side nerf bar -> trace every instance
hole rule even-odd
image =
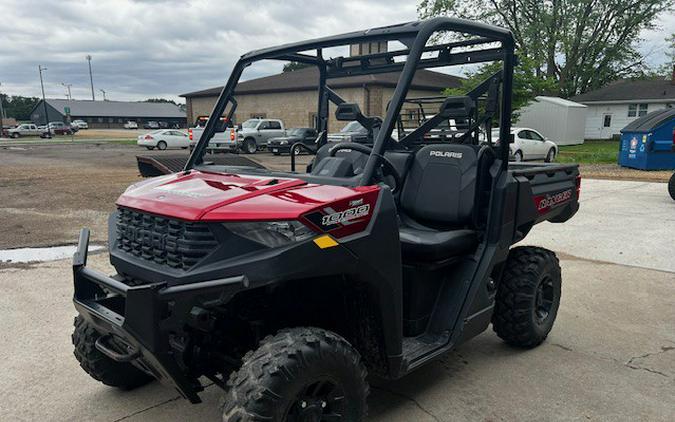
[[[197,379],[187,376],[185,365],[177,359],[176,352],[171,345],[169,330],[179,331],[183,329],[185,318],[181,318],[197,307],[202,308],[227,302],[234,293],[249,285],[245,276],[238,276],[170,287],[164,282],[131,286],[95,270],[86,267],[90,231],[84,227],[80,232],[77,249],[73,257],[74,294],[73,301],[75,307],[82,317],[96,329],[101,335],[95,346],[101,353],[119,362],[129,362],[149,373],[162,382],[173,387],[184,397],[194,403],[202,402],[198,394],[203,388]],[[127,352],[123,353],[113,349],[112,340],[127,345]],[[170,301],[172,307],[171,312],[166,312]]]

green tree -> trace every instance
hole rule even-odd
[[[306,68],[312,66],[309,64],[297,62],[287,62],[283,67],[283,72],[290,72]]]
[[[549,79],[537,77],[531,61],[526,58],[522,58],[519,64],[515,69],[513,82],[512,101],[513,109],[516,110],[525,105],[538,95],[549,93],[555,90],[555,83]],[[468,73],[459,88],[450,88],[445,90],[444,94],[449,95],[463,95],[477,86],[501,68],[501,63],[490,63],[480,67],[475,71]]]
[[[162,98],[150,98],[145,100],[142,102],[161,103],[170,103],[176,105],[180,105],[174,101],[174,100]]]
[[[20,121],[23,120],[30,120],[30,112],[39,100],[37,97],[11,96],[4,94],[0,94],[0,98],[6,117],[13,118]]]
[[[673,8],[673,0],[422,0],[417,9],[422,18],[445,15],[482,21],[506,27],[512,31],[520,57],[529,63],[531,75],[552,82],[552,94],[568,97],[601,87],[614,80],[638,74],[644,59],[637,49],[640,30],[655,28],[656,16]]]

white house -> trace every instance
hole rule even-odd
[[[547,138],[559,145],[570,145],[583,143],[585,135],[584,131],[586,118],[587,106],[582,104],[556,97],[538,96],[535,100],[526,106],[518,110],[518,126],[534,128],[541,133]]]
[[[615,135],[619,135],[621,129],[637,118],[656,110],[675,107],[675,68],[672,78],[668,80],[623,80],[617,81],[597,90],[589,92],[570,98],[574,101],[588,106],[585,129],[585,139],[608,139]]]

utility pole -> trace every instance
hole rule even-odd
[[[72,100],[71,89],[72,84],[67,84],[62,82],[61,85],[67,88],[67,98],[68,100]]]
[[[47,137],[51,139],[51,131],[49,127],[48,110],[45,96],[44,85],[43,81],[42,72],[47,70],[47,68],[42,66],[43,65],[38,65],[39,71],[41,86],[42,95],[44,111],[45,115],[45,119],[47,130]]]
[[[0,138],[4,137],[3,136],[4,130],[3,116],[4,118],[4,111],[2,101],[2,96],[0,93]],[[0,86],[2,85],[0,82]]]
[[[102,89],[99,89],[100,93],[101,91],[103,95],[103,101],[106,101],[106,91]]]
[[[88,61],[90,80],[92,97],[92,101],[95,101],[95,96],[94,89],[92,72],[91,63],[91,59],[92,59],[91,55],[87,55],[86,58],[87,62]]]

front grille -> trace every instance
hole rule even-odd
[[[218,243],[208,226],[203,223],[192,223],[138,212],[124,208],[119,208],[117,219],[117,244],[119,249],[141,259],[181,270],[188,270],[216,248]]]

